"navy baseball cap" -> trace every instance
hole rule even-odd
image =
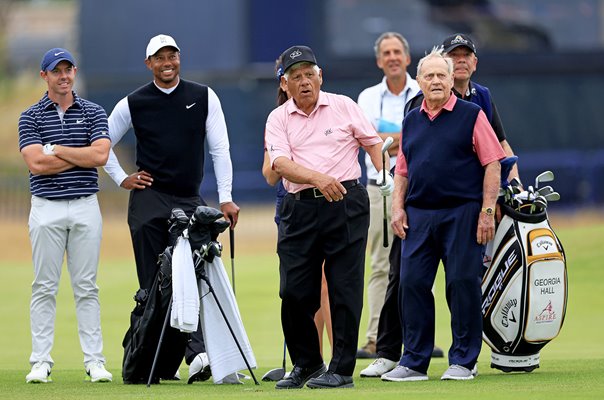
[[[472,40],[467,34],[457,33],[446,38],[443,42],[443,48],[445,53],[448,53],[454,49],[460,46],[464,46],[469,48],[473,52],[476,54],[476,48]]]
[[[284,51],[282,57],[283,73],[285,73],[289,68],[295,64],[302,62],[308,62],[316,65],[317,63],[314,53],[311,48],[305,46],[297,45],[291,47]]]
[[[41,64],[41,70],[44,71],[53,70],[56,66],[56,65],[62,61],[67,61],[75,66],[74,58],[71,53],[67,50],[62,48],[53,48],[46,52],[42,59]]]

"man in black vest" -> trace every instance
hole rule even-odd
[[[136,138],[136,164],[139,170],[127,175],[112,151],[105,170],[119,186],[131,191],[128,212],[128,219],[135,257],[139,284],[142,289],[150,289],[157,272],[157,257],[168,245],[168,219],[173,208],[182,208],[189,217],[199,205],[206,205],[198,192],[203,178],[204,148],[206,142],[213,161],[221,210],[233,229],[237,223],[239,208],[231,199],[232,169],[226,125],[219,99],[213,90],[206,86],[180,78],[180,49],[172,37],[161,34],[151,38],[146,50],[145,64],[153,74],[154,79],[118,102],[109,118],[109,133],[115,145],[129,129],[133,127]],[[199,327],[192,335],[185,356],[189,369],[189,382],[210,379],[209,367],[202,335]]]

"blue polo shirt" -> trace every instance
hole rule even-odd
[[[19,121],[19,149],[34,144],[54,144],[73,147],[84,147],[99,139],[105,139],[110,140],[108,133],[107,115],[103,108],[96,104],[81,98],[74,93],[74,104],[68,108],[61,120],[56,104],[51,101],[46,93],[39,102],[33,105],[21,114]],[[52,200],[63,199],[72,199],[90,195],[98,192],[98,174],[96,168],[85,168],[76,166],[68,170],[52,175],[29,175],[31,194],[37,196]]]

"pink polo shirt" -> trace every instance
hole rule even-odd
[[[277,158],[285,157],[304,167],[330,176],[340,181],[358,179],[361,175],[361,169],[358,159],[359,147],[374,145],[382,141],[371,124],[366,118],[358,105],[348,97],[321,91],[315,109],[308,115],[301,111],[291,99],[271,112],[267,120],[265,134],[265,142],[272,166]],[[291,194],[313,186],[309,184],[296,184],[283,179],[284,187]]]
[[[473,145],[482,167],[494,161],[500,160],[506,157],[505,153],[492,128],[484,112],[480,109],[473,131]],[[399,150],[396,163],[395,174],[407,177],[407,162],[402,150],[402,137],[405,133],[401,131],[401,139],[399,143]],[[450,98],[442,108],[452,112],[457,100],[457,96],[451,94]],[[432,121],[438,117],[442,111],[441,109],[437,114],[430,114],[426,107],[426,102],[424,98],[420,108],[420,112],[425,112]]]

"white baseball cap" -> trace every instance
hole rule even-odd
[[[168,46],[173,47],[180,51],[180,49],[177,45],[175,41],[170,35],[160,34],[150,39],[146,49],[146,58],[150,57],[156,53],[162,48]]]

